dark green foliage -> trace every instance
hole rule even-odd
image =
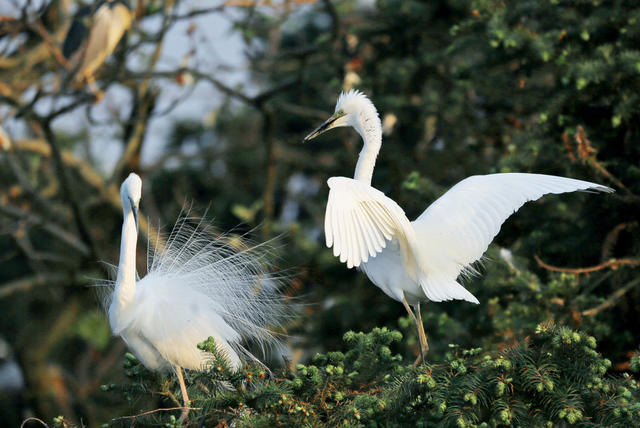
[[[269,375],[258,366],[246,366],[236,373],[230,372],[222,359],[216,357],[209,370],[192,377],[189,391],[194,404],[188,421],[213,426],[222,423],[242,427],[292,426],[430,426],[434,424],[459,427],[502,426],[543,427],[567,424],[581,426],[634,426],[640,423],[640,385],[630,376],[610,375],[611,362],[596,351],[596,339],[586,334],[549,322],[538,325],[531,335],[501,351],[487,351],[477,348],[467,350],[451,345],[442,362],[424,364],[417,367],[405,365],[401,356],[393,353],[389,346],[402,340],[401,333],[381,328],[366,334],[349,332],[344,335],[345,351],[317,354],[310,365],[299,364],[295,370]],[[128,376],[135,382],[126,390],[139,394],[170,394],[164,378],[150,376],[130,356],[125,364]],[[154,423],[174,424],[177,412],[165,412],[152,418]],[[135,421],[143,425],[153,421],[142,416]],[[215,352],[211,340],[203,346]],[[151,386],[148,391],[140,382]],[[120,390],[115,385],[108,390]]]

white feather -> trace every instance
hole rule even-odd
[[[118,290],[114,281],[109,282],[113,291],[107,298],[111,325],[114,333],[121,336],[131,350],[148,369],[161,370],[174,366],[192,369],[203,369],[212,356],[198,349],[196,345],[213,335],[218,350],[228,361],[233,369],[238,369],[243,359],[257,360],[243,345],[252,342],[263,348],[278,344],[278,338],[272,329],[279,329],[289,310],[280,293],[281,279],[270,271],[268,246],[264,245],[237,247],[231,244],[228,236],[218,236],[202,222],[189,217],[187,212],[180,215],[164,247],[150,249],[148,274],[135,283],[135,298],[122,308],[117,304]]]
[[[475,298],[456,282],[461,273],[482,256],[506,219],[528,201],[536,200],[545,194],[558,194],[567,192],[593,190],[607,192],[612,192],[610,188],[594,183],[568,178],[538,174],[507,173],[468,177],[457,184],[427,208],[412,224],[419,243],[420,263],[424,275],[420,281],[427,297],[432,296],[439,300],[462,299],[478,303]]]
[[[546,194],[588,190],[612,192],[610,188],[594,183],[562,177],[534,174],[496,174],[470,177],[460,182],[425,210],[419,218],[412,222],[407,219],[403,210],[392,200],[371,186],[371,179],[382,138],[381,126],[377,111],[369,99],[357,90],[341,94],[336,105],[336,114],[326,129],[338,126],[352,126],[363,137],[364,145],[359,157],[354,178],[332,177],[327,181],[330,188],[325,221],[326,245],[333,248],[333,253],[350,267],[360,267],[376,285],[391,297],[399,301],[406,299],[412,305],[427,299],[436,302],[455,299],[478,303],[477,299],[458,283],[458,277],[474,273],[473,263],[480,259],[506,219],[526,202],[537,199]],[[315,138],[317,132],[306,138]]]

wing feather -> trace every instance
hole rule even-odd
[[[373,231],[374,225],[373,221],[370,214],[364,210],[363,215],[363,219],[362,228],[365,236],[368,252],[366,262],[369,257],[375,257],[376,253],[382,250],[382,246],[383,242],[378,241],[378,238]]]
[[[349,242],[348,247],[350,252],[346,262],[351,264],[353,260],[359,259],[359,244],[358,233],[359,233],[356,229],[357,226],[354,220],[354,211],[345,213],[348,219],[347,225],[347,229],[349,236]],[[349,268],[353,266],[348,266]]]
[[[327,230],[332,231],[333,226],[332,223],[332,214],[328,209],[325,213],[324,225],[324,229]],[[332,244],[331,238],[333,234],[331,233],[326,233],[325,236],[325,241],[327,246],[330,247]]]
[[[336,248],[334,248],[334,255],[340,257],[340,262],[346,262],[346,255],[348,251],[348,243],[349,237],[345,229],[345,223],[346,219],[345,214],[346,213],[338,211],[337,213],[339,230],[340,234],[338,235],[334,235],[334,241],[338,237],[342,236],[343,238],[336,243]]]
[[[377,204],[364,204],[367,210],[374,216],[374,220],[377,226],[380,230],[384,237],[388,240],[392,239],[393,235],[393,226],[390,221],[387,214],[382,211],[381,207]]]
[[[545,194],[558,194],[567,192],[592,190],[604,192],[613,192],[610,188],[594,183],[562,177],[536,174],[507,173],[470,177],[457,184],[425,210],[422,215],[412,223],[419,247],[421,275],[420,282],[423,290],[429,299],[436,301],[456,299],[463,299],[477,303],[477,299],[456,281],[462,271],[482,256],[506,219],[528,201],[536,200]]]
[[[367,233],[364,229],[363,224],[363,217],[367,215],[361,211],[354,211],[353,213],[356,225],[356,233],[358,241],[358,252],[360,257],[362,261],[367,261],[368,257],[368,252],[369,246],[366,240]]]
[[[326,213],[325,226],[326,242],[328,247],[333,247],[334,255],[340,257],[341,262],[346,262],[348,267],[356,267],[374,257],[386,247],[388,241],[396,237],[404,244],[403,259],[407,267],[415,267],[415,256],[412,251],[415,246],[415,236],[412,228],[402,209],[392,200],[379,191],[364,183],[350,178],[342,177],[333,177],[328,180],[330,190]],[[416,276],[415,271],[411,275]]]

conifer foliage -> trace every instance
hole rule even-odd
[[[403,338],[400,332],[379,327],[368,333],[347,332],[344,336],[344,352],[337,351],[316,355],[308,365],[300,364],[293,370],[268,373],[260,366],[246,366],[237,373],[230,372],[223,359],[217,358],[207,372],[191,375],[189,393],[193,401],[193,410],[184,425],[255,427],[284,426],[446,426],[458,427],[497,426],[541,427],[562,425],[591,426],[637,426],[640,422],[640,385],[630,375],[611,376],[610,361],[597,352],[595,337],[549,322],[537,326],[533,334],[501,351],[487,351],[480,348],[463,349],[451,344],[442,362],[413,367],[392,351],[392,346]],[[103,390],[124,392],[126,397],[164,396],[163,402],[178,401],[179,387],[167,384],[167,379],[150,374],[131,355],[124,364],[132,383],[125,387],[114,385],[104,386]],[[166,411],[112,420],[112,425],[153,424],[180,425],[176,418],[178,410]],[[216,352],[210,339],[201,346],[211,352]]]

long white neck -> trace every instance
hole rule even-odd
[[[359,155],[355,171],[354,178],[367,184],[371,184],[373,172],[377,156],[380,150],[382,142],[382,129],[381,122],[375,109],[364,109],[357,117],[356,124],[353,125],[363,139],[363,147]]]
[[[136,284],[136,261],[137,229],[133,213],[130,209],[125,209],[121,240],[120,257],[117,274],[115,291],[113,303],[117,303],[121,309],[132,301],[135,296]]]

